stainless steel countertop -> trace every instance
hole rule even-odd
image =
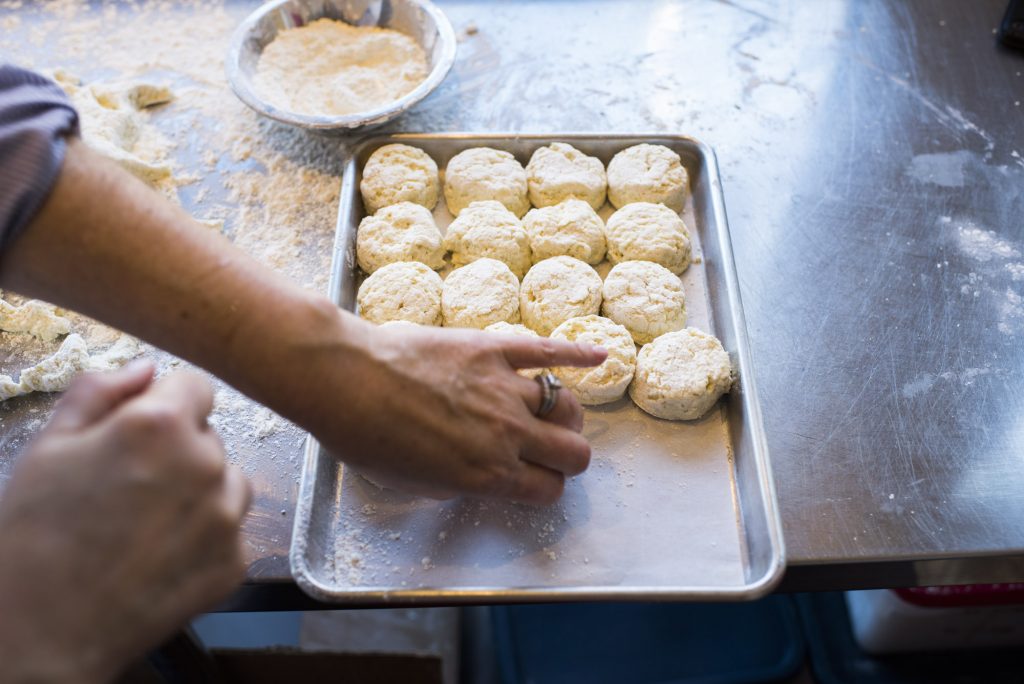
[[[455,67],[443,86],[406,116],[375,132],[683,132],[712,144],[718,155],[792,575],[807,579],[789,587],[1024,579],[1024,394],[1021,390],[1024,316],[1024,56],[997,47],[994,34],[1006,0],[872,0],[645,2],[511,0],[504,2],[439,0],[461,38]],[[260,473],[256,512],[246,529],[256,553],[249,578],[257,582],[286,580],[291,517],[298,462],[284,457],[263,462],[280,471]],[[946,565],[911,560],[997,556]],[[889,570],[858,583],[858,567]],[[346,150],[344,139],[324,144]]]
[[[1024,316],[1024,57],[997,46],[994,30],[1006,6],[1003,0],[755,2],[712,2],[442,2],[458,32],[472,21],[480,31],[463,41],[450,82],[392,129],[409,130],[579,130],[684,132],[714,145],[720,163],[790,565],[1021,553],[1024,547],[1024,395],[1021,390]]]

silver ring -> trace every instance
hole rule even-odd
[[[555,375],[549,372],[544,372],[535,378],[541,387],[541,403],[535,415],[539,418],[543,418],[552,412],[558,402],[558,394],[559,390],[563,389],[563,385]]]

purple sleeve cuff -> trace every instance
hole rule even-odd
[[[35,73],[7,65],[0,65],[0,250],[4,249],[25,229],[49,195],[61,168],[66,150],[66,137],[78,133],[78,116],[62,89],[53,82]]]

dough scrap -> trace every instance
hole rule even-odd
[[[661,203],[678,213],[683,212],[688,186],[688,175],[678,154],[663,145],[639,144],[618,152],[610,162],[607,169],[608,187],[608,199],[614,207],[621,208],[633,202]]]
[[[413,202],[431,210],[437,205],[440,192],[439,174],[437,165],[427,153],[418,148],[402,144],[389,144],[379,148],[372,153],[363,168],[360,188],[366,212],[373,214],[383,207],[406,201]]]
[[[684,328],[686,323],[685,295],[683,286],[678,276],[659,264],[645,261],[624,261],[613,267],[605,278],[602,290],[602,315],[627,328],[637,345],[643,345],[666,333]]]
[[[729,391],[733,382],[733,371],[729,356],[716,337],[693,328],[689,328],[663,335],[642,348],[637,359],[637,370],[629,390],[632,398],[638,407],[656,417],[671,420],[692,420],[702,417],[723,394]]]
[[[481,258],[492,258],[504,262],[520,280],[531,266],[530,240],[519,218],[498,201],[487,200],[471,202],[448,227],[444,239],[444,247],[452,253],[452,265],[461,266]]]
[[[541,336],[533,330],[521,324],[515,323],[499,322],[487,326],[484,330],[487,331],[501,334],[514,335],[529,337],[540,339]],[[516,370],[518,374],[524,377],[531,379],[535,378],[546,370],[543,368],[524,368]]]
[[[544,260],[532,267],[523,280],[519,295],[520,312],[524,324],[542,335],[549,335],[555,328],[568,319],[598,313],[601,305],[601,278],[592,267],[577,259],[565,255]]]
[[[396,262],[384,266],[373,273],[361,284],[357,296],[359,315],[368,321],[379,324],[391,321],[406,321],[425,325],[440,326],[442,321],[441,308],[442,277],[426,265],[418,262]]]
[[[605,202],[607,183],[605,168],[599,159],[586,155],[568,143],[556,142],[535,150],[526,168],[530,201],[536,207],[552,206],[571,198],[585,201],[595,210],[600,209]]]
[[[534,263],[556,256],[569,256],[595,266],[605,258],[606,250],[605,224],[587,202],[577,199],[569,199],[560,203],[528,211],[522,222],[530,240],[530,246]]]
[[[526,171],[511,153],[486,147],[466,149],[456,155],[449,161],[445,171],[444,193],[448,209],[453,216],[457,216],[473,202],[483,200],[495,200],[500,202],[520,219],[529,208]]]
[[[74,378],[82,372],[100,372],[112,370],[119,367],[138,354],[138,342],[130,336],[124,334],[106,351],[95,356],[90,356],[87,343],[79,334],[69,334],[54,354],[21,371],[18,382],[14,382],[10,376],[0,374],[0,401],[38,391],[43,392],[60,392],[66,390]]]
[[[170,101],[174,97],[166,86],[147,83],[124,84],[114,83],[96,83],[83,86],[79,79],[65,71],[57,70],[53,75],[54,79],[68,95],[79,114],[82,139],[90,148],[111,159],[142,180],[153,186],[172,175],[172,167],[164,161],[169,143],[146,123],[140,114],[144,109]]]
[[[358,228],[356,244],[358,265],[369,274],[390,263],[409,261],[418,261],[436,270],[444,266],[444,251],[441,234],[430,211],[423,206],[409,202],[402,202],[381,209],[373,215],[363,218]]]
[[[492,324],[503,321],[513,323],[520,322],[519,299],[519,280],[503,262],[488,258],[481,258],[465,266],[453,270],[444,281],[441,302],[444,326],[482,329]]]
[[[71,328],[71,323],[69,319],[58,314],[53,306],[37,300],[28,300],[19,306],[15,306],[4,300],[0,299],[0,330],[15,333],[26,333],[45,341],[51,341],[70,332]]]
[[[629,333],[624,327],[600,316],[590,315],[567,320],[552,332],[551,338],[599,346],[607,350],[608,356],[600,366],[589,368],[559,367],[551,369],[575,395],[582,405],[598,405],[613,402],[623,396],[633,377],[637,358],[635,346]]]
[[[606,223],[607,257],[614,264],[634,260],[650,261],[660,264],[677,275],[688,269],[691,258],[691,245],[686,225],[677,213],[663,205],[643,202],[636,202],[625,206],[614,213]]]

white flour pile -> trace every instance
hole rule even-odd
[[[394,101],[407,94],[427,77],[428,67],[425,53],[412,37],[397,31],[375,27],[358,27],[330,19],[321,19],[304,26],[282,31],[264,50],[258,64],[254,85],[261,96],[280,109],[307,115],[344,115],[370,111]]]

